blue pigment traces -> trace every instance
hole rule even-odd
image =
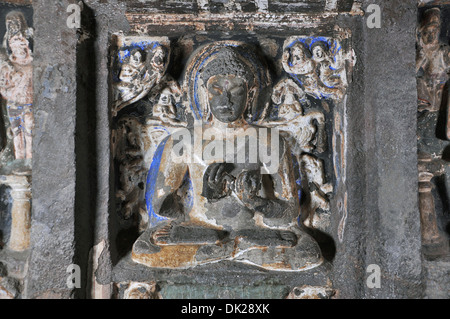
[[[302,183],[300,166],[298,162],[297,158],[294,153],[291,153],[292,155],[293,169],[296,180],[295,180],[298,197],[299,207],[300,209],[302,194],[301,183]],[[301,211],[299,208],[299,215],[297,219],[298,223],[301,224]]]
[[[309,37],[305,38],[299,38],[291,42],[286,48],[290,48],[297,43],[301,43],[307,47],[311,51],[313,44],[319,41],[325,43],[330,50],[333,57],[334,62],[336,62],[336,57],[337,53],[341,50],[341,46],[334,40],[329,40],[324,37]],[[288,73],[301,87],[302,83],[296,74]],[[320,96],[315,95],[316,98],[323,99],[328,99],[331,95],[320,92]],[[324,84],[327,88],[334,88],[334,86],[328,86]],[[336,69],[330,66],[331,71]],[[288,62],[289,66],[292,66],[291,62]]]
[[[152,41],[141,41],[137,42],[133,42],[129,45],[120,50],[118,55],[119,61],[120,63],[124,63],[125,60],[130,57],[130,51],[135,48],[139,48],[144,51],[149,48],[150,46],[152,51],[153,50],[159,46],[161,46],[162,45],[158,42]]]
[[[168,219],[164,217],[158,215],[154,212],[153,205],[152,201],[155,193],[156,183],[158,175],[161,162],[162,156],[164,149],[169,137],[167,137],[160,143],[154,155],[147,177],[146,189],[145,198],[147,209],[149,216],[149,222],[152,227],[156,225],[160,222]]]
[[[156,183],[158,176],[160,166],[163,152],[166,144],[169,138],[168,135],[159,145],[154,155],[151,166],[148,173],[147,178],[147,182],[146,189],[145,198],[147,209],[149,216],[149,221],[150,227],[153,227],[160,223],[169,219],[159,215],[154,211],[152,202],[155,194]],[[193,187],[192,182],[190,178],[189,171],[187,171],[184,177],[182,185],[180,188],[183,192],[186,192],[184,198],[183,206],[185,210],[185,214],[187,214],[192,210],[193,206]]]

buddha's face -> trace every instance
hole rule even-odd
[[[222,122],[229,123],[233,122],[242,117],[247,105],[248,97],[248,89],[245,79],[234,75],[215,75],[210,78],[207,83],[207,94],[211,111],[215,118]]]

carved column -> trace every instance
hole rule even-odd
[[[442,166],[439,162],[432,160],[431,155],[423,153],[419,155],[419,205],[421,224],[422,243],[426,251],[426,254],[436,254],[445,243],[445,239],[440,232],[437,224],[437,220],[434,197],[432,193],[432,185],[431,180],[435,175],[439,175],[443,173]]]
[[[29,249],[30,238],[31,216],[31,176],[28,174],[24,175],[4,175],[0,177],[0,183],[4,184],[11,187],[11,195],[13,200],[11,213],[12,217],[12,221],[10,238],[8,246],[11,250],[18,251],[23,251]]]
[[[434,206],[435,205],[433,196],[431,192],[432,188],[431,180],[433,176],[433,174],[427,172],[419,173],[419,205],[421,216],[423,244],[429,244],[434,242],[441,237],[438,231],[436,220],[436,215],[435,211]]]

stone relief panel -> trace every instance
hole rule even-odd
[[[119,34],[113,38],[117,53],[111,65],[112,85],[114,93],[112,144],[115,163],[117,211],[123,227],[136,228],[137,234],[130,250],[132,261],[154,268],[183,269],[205,264],[230,261],[276,271],[303,271],[319,266],[324,261],[319,244],[309,230],[330,231],[331,201],[336,190],[335,164],[343,165],[334,160],[333,107],[343,103],[348,83],[347,75],[354,62],[351,50],[342,46],[340,39],[329,37],[275,37],[271,39],[247,41],[237,36],[233,39],[222,39],[218,36],[188,36],[177,38],[146,37],[132,38]]]
[[[325,153],[327,146],[327,134],[325,130],[325,116],[323,112],[316,110],[306,110],[311,108],[311,103],[307,96],[315,100],[330,99],[338,102],[342,100],[347,86],[347,77],[345,65],[346,60],[351,62],[352,56],[344,57],[343,51],[339,41],[330,38],[320,37],[291,37],[285,41],[283,48],[282,63],[283,69],[289,77],[282,80],[273,88],[272,101],[278,114],[269,117],[264,121],[265,125],[276,126],[293,146],[293,153],[299,166],[303,182],[302,188],[309,194],[310,200],[302,206],[303,215],[307,217],[304,223],[309,227],[326,230],[329,223],[330,210],[329,196],[333,191],[333,186],[325,180],[324,162],[315,155]]]
[[[0,298],[14,299],[21,295],[22,285],[21,279],[26,273],[27,266],[25,257],[29,248],[30,240],[31,216],[31,169],[32,147],[32,133],[34,125],[33,106],[33,71],[32,67],[33,57],[33,43],[32,10],[30,6],[17,6],[9,4],[0,4],[0,131],[0,229]]]
[[[169,61],[170,46],[167,38],[142,38],[126,37],[118,35],[115,39],[119,52],[114,63],[116,72],[113,76],[115,103],[113,114],[117,114],[123,108],[145,97],[141,103],[145,103],[144,107],[146,114],[143,120],[133,115],[121,116],[117,123],[117,129],[113,131],[114,156],[117,164],[120,177],[119,185],[116,195],[122,204],[122,215],[126,220],[138,213],[144,220],[148,219],[147,209],[145,203],[145,180],[156,150],[161,141],[170,134],[174,128],[183,126],[183,122],[178,117],[176,104],[180,103],[181,91],[177,83],[165,71]]]
[[[418,113],[418,137],[419,203],[422,231],[422,241],[425,254],[430,257],[434,257],[448,253],[448,232],[445,228],[445,224],[450,222],[444,218],[448,212],[448,184],[447,180],[449,172],[448,143],[450,128],[449,124],[448,74],[450,70],[450,52],[448,44],[448,38],[444,39],[445,32],[441,33],[448,23],[444,18],[440,8],[422,8],[420,21],[417,33],[417,63]]]
[[[0,76],[1,74],[0,91],[2,98],[6,101],[7,115],[9,127],[7,134],[12,135],[13,145],[13,151],[15,159],[28,159],[32,157],[31,144],[31,137],[34,120],[32,110],[33,95],[32,78],[32,58],[31,44],[33,32],[28,26],[23,13],[19,11],[12,11],[7,14],[5,19],[6,29],[2,44],[4,49],[1,60]],[[4,147],[12,147],[6,144]],[[4,149],[2,153],[6,153]]]
[[[0,134],[0,183],[9,189],[12,203],[10,212],[11,220],[9,235],[7,247],[12,250],[25,251],[29,246],[31,183],[32,134],[34,120],[32,107],[33,103],[32,62],[33,29],[29,26],[30,14],[26,11],[12,9],[7,11],[3,21],[2,46],[0,50],[0,103],[2,107]]]

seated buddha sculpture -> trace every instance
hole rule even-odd
[[[180,130],[188,131],[190,137],[195,136],[189,142],[200,146],[202,153],[195,152],[196,146],[186,149],[178,155],[173,151],[180,141],[174,133],[161,142],[156,152],[147,177],[146,199],[148,212],[150,216],[148,227],[133,244],[132,258],[135,262],[156,268],[182,269],[210,263],[231,261],[276,271],[300,271],[313,268],[321,264],[323,260],[318,244],[303,228],[299,221],[300,210],[293,169],[290,147],[274,128],[260,128],[249,120],[254,112],[263,106],[260,96],[265,86],[270,85],[267,68],[251,47],[236,41],[221,41],[205,45],[193,53],[185,71],[184,87],[186,108],[191,110],[194,124]],[[269,163],[268,156],[255,156],[263,150],[271,154]],[[200,143],[194,139],[199,137],[194,131],[203,132]],[[194,148],[194,154],[185,150]]]

